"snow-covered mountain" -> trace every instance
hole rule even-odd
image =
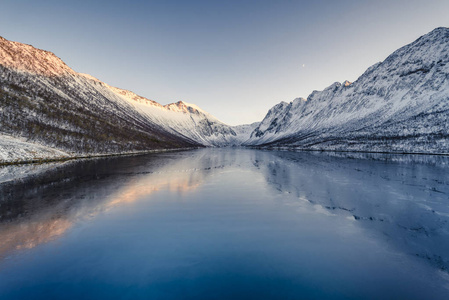
[[[251,138],[244,143],[248,145],[281,146],[304,149],[313,149],[359,151],[412,152],[449,153],[449,28],[438,28],[396,51],[383,61],[372,66],[354,82],[335,83],[322,91],[314,91],[306,99],[298,98],[289,103],[282,102],[271,108],[261,123],[251,134]]]
[[[31,160],[41,158],[64,157],[82,154],[119,153],[171,148],[207,146],[252,146],[354,151],[449,153],[449,28],[438,28],[400,49],[383,61],[372,66],[354,82],[335,83],[322,91],[315,91],[306,98],[298,98],[289,103],[281,102],[270,109],[262,122],[230,127],[195,105],[180,101],[172,104],[163,105],[129,91],[111,86],[89,75],[75,72],[53,53],[35,48],[29,45],[9,41],[0,37],[0,161]],[[20,151],[13,151],[14,147],[22,147]]]
[[[157,124],[151,123],[130,104],[111,90],[106,84],[91,79],[74,71],[53,53],[35,48],[29,45],[13,42],[0,38],[0,132],[18,139],[26,139],[30,146],[34,143],[61,150],[71,155],[76,154],[129,152],[142,150],[198,146],[199,144],[194,141],[173,135]],[[0,139],[0,148],[5,145]],[[40,158],[38,152],[36,158]]]
[[[113,87],[108,87],[134,107],[140,114],[144,116],[151,122],[160,125],[167,131],[176,135],[187,138],[206,146],[219,146],[238,145],[248,138],[253,129],[250,125],[236,126],[230,126],[222,122],[209,113],[195,105],[181,101],[165,105],[164,106],[156,102],[137,95],[132,92]]]
[[[137,95],[129,91],[113,87],[89,75],[75,72],[53,53],[35,48],[29,45],[10,41],[0,37],[0,160],[7,161],[26,159],[35,159],[53,157],[52,153],[59,153],[58,157],[80,154],[118,153],[171,148],[199,146],[221,146],[240,143],[240,136],[249,136],[250,131],[241,134],[240,127],[236,132],[232,126],[228,126],[194,105],[183,102],[172,103],[164,106],[156,102]],[[11,143],[18,145],[26,143],[27,154],[19,157],[11,152]]]

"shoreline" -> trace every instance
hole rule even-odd
[[[160,149],[156,149],[133,152],[114,153],[79,155],[63,157],[45,158],[38,158],[30,160],[8,161],[0,161],[0,168],[6,166],[15,166],[31,164],[42,164],[54,162],[63,162],[73,160],[89,159],[110,157],[129,156],[145,155],[146,154],[168,152],[179,151],[183,151],[196,149],[200,149],[200,147],[189,147],[185,148],[178,148]]]
[[[0,168],[6,166],[15,166],[31,164],[42,164],[56,162],[62,162],[74,160],[90,159],[110,157],[129,156],[146,155],[144,154],[191,150],[204,148],[202,147],[188,147],[186,148],[154,149],[134,152],[116,153],[95,154],[85,155],[79,155],[63,157],[45,158],[38,158],[30,160],[8,161],[0,161]],[[449,156],[449,153],[437,153],[415,152],[399,152],[377,151],[332,150],[320,149],[298,149],[285,147],[265,147],[248,146],[239,148],[255,149],[257,150],[276,151],[306,152],[320,152],[343,153],[377,154],[402,155],[418,155],[423,156],[427,155],[432,156]]]
[[[273,150],[281,151],[304,152],[323,152],[346,153],[356,153],[375,154],[379,154],[402,155],[422,155],[443,156],[449,156],[449,152],[447,153],[437,153],[415,152],[399,152],[377,151],[367,151],[345,150],[339,150],[317,149],[300,149],[284,147],[265,147],[249,146],[245,148],[253,149],[266,150],[272,151]]]

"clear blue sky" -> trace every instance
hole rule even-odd
[[[400,0],[394,1],[263,1],[193,1],[107,1],[1,0],[0,5],[0,36],[54,52],[76,71],[90,74],[111,85],[130,90],[164,104],[181,100],[196,104],[228,124],[234,125],[260,121],[269,108],[281,101],[290,101],[297,97],[307,97],[310,92],[323,89],[336,81],[354,80],[373,64],[381,60],[398,48],[439,26],[449,27],[449,0],[433,1]]]

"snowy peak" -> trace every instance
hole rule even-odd
[[[440,27],[421,37],[409,44],[399,49],[386,58],[385,61],[378,65],[376,69],[380,69],[382,71],[387,71],[401,76],[405,76],[417,72],[421,72],[428,73],[438,62],[448,61],[449,49],[448,50],[449,40],[449,28]]]
[[[296,109],[301,106],[306,105],[307,101],[307,99],[300,97],[301,98],[297,98],[293,100],[293,101],[289,103],[289,105],[291,108],[292,109]]]
[[[71,69],[58,57],[54,53],[36,48],[30,45],[24,44],[17,42],[9,41],[1,37],[0,38],[0,64],[6,67],[14,69],[18,71],[24,71],[35,74],[48,76],[48,77],[65,75],[68,74],[74,74],[75,72]]]
[[[400,48],[387,57],[383,62],[378,62],[366,70],[353,84],[362,83],[370,80],[387,79],[382,73],[387,73],[391,76],[388,79],[399,77],[404,77],[415,74],[420,75],[425,75],[445,62],[449,61],[449,28],[440,27],[421,37],[409,44]]]
[[[415,47],[426,44],[439,44],[441,45],[446,43],[449,38],[449,28],[447,27],[439,27],[426,34],[420,37],[412,43],[407,46],[410,46]],[[408,47],[406,46],[401,48],[399,49],[402,49]]]
[[[185,113],[189,113],[198,115],[201,114],[208,114],[197,106],[192,104],[187,103],[182,101],[178,101],[178,102],[165,105],[164,108],[171,111]]]
[[[346,80],[341,84],[345,87],[347,87],[351,85],[353,83],[347,80]]]

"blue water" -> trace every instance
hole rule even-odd
[[[449,299],[449,157],[420,156],[305,153],[237,149],[201,149],[199,150],[73,162],[43,166],[25,166],[0,169],[0,197],[0,299]]]

